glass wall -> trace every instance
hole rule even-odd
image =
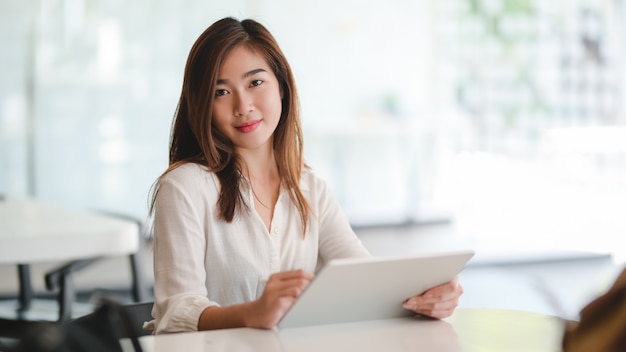
[[[308,164],[328,180],[354,225],[365,225],[451,221],[459,233],[496,240],[567,241],[574,246],[588,248],[590,236],[595,236],[595,247],[607,248],[625,233],[626,179],[625,53],[626,37],[624,1],[456,0],[392,0],[388,2],[255,0],[219,2],[195,0],[41,0],[19,1],[0,0],[0,192],[10,196],[29,195],[63,204],[118,212],[144,218],[151,184],[166,167],[169,130],[180,91],[185,60],[193,41],[210,23],[224,16],[251,17],[263,22],[275,35],[293,66],[301,97],[305,135],[305,152]]]
[[[441,2],[443,19],[442,41],[456,44],[442,46],[442,76],[451,78],[446,88],[454,95],[444,106],[454,106],[461,114],[456,121],[462,124],[459,130],[464,142],[453,158],[447,171],[449,199],[454,203],[455,220],[460,231],[488,240],[551,245],[587,250],[615,250],[615,241],[625,237],[626,219],[621,214],[626,204],[626,172],[625,59],[626,29],[624,25],[625,1],[482,1]],[[626,252],[615,253],[619,260],[626,260]]]

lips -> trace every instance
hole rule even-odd
[[[258,127],[261,121],[262,120],[253,120],[255,121],[250,121],[235,127],[237,130],[243,133],[247,133],[252,132]]]

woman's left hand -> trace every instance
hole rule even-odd
[[[454,311],[458,304],[460,297],[464,290],[459,282],[458,276],[449,282],[430,289],[420,295],[409,298],[404,302],[403,307],[416,313],[438,319],[449,317]]]

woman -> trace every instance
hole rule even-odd
[[[370,256],[358,239],[325,182],[314,175],[303,163],[302,136],[296,87],[291,69],[272,35],[260,24],[252,20],[239,21],[232,18],[224,18],[211,25],[197,40],[191,49],[186,66],[182,92],[173,126],[170,148],[170,166],[156,182],[152,203],[155,241],[154,251],[155,299],[153,327],[156,333],[238,327],[272,328],[276,325],[323,264],[330,259]],[[463,288],[454,280],[405,301],[405,308],[436,318],[450,316],[457,304]]]

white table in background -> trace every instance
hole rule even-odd
[[[19,294],[21,310],[27,311],[32,297],[30,282],[29,264],[54,261],[68,262],[114,256],[133,255],[138,252],[140,245],[140,229],[136,221],[93,211],[74,209],[32,199],[17,199],[8,198],[0,200],[0,264],[16,264],[19,270],[20,290]]]
[[[139,249],[139,229],[136,222],[104,214],[82,210],[72,209],[30,199],[10,199],[0,200],[0,264],[18,263],[22,264],[47,261],[70,260],[103,256],[123,255],[135,252]]]

